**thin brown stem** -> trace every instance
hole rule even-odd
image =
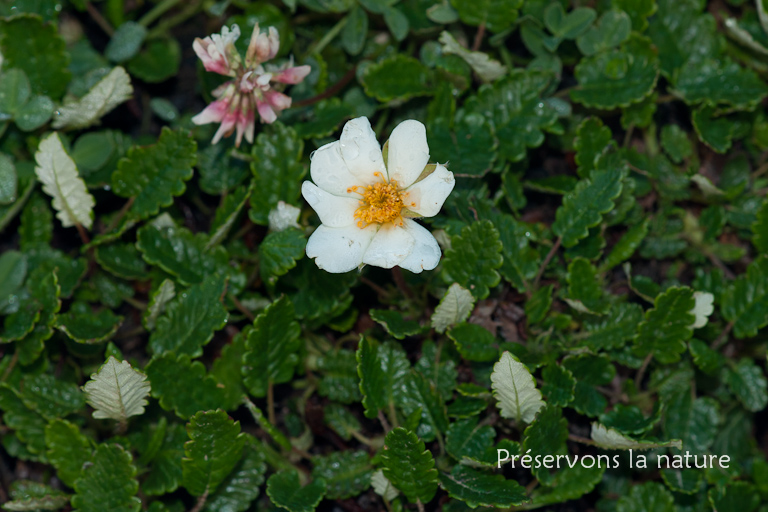
[[[197,501],[195,505],[189,512],[200,512],[204,507],[206,503],[208,495],[208,491],[206,491],[203,495],[199,496]]]
[[[635,389],[639,390],[646,371],[653,357],[653,351],[647,355],[637,373],[635,379]]]
[[[416,503],[419,512],[425,512],[425,510],[424,506],[420,500],[418,498]]]
[[[363,276],[359,276],[360,281],[368,286],[381,296],[386,297],[389,295],[389,292],[369,279]]]
[[[391,429],[391,427],[385,416],[382,411],[378,411],[378,418],[381,423],[385,433],[389,432]]]
[[[391,269],[393,278],[398,288],[403,294],[407,299],[413,299],[413,293],[408,285],[405,280],[401,268],[398,266],[396,266]]]
[[[103,16],[97,8],[92,5],[90,1],[85,2],[86,9],[93,20],[101,27],[103,31],[111,37],[115,33],[114,29],[111,25]]]
[[[730,332],[734,326],[734,322],[729,322],[725,327],[716,340],[710,345],[713,350],[717,350],[721,346],[728,340],[728,336]]]
[[[273,426],[276,425],[275,417],[274,402],[274,385],[271,379],[268,383],[267,394],[267,406],[268,420]]]
[[[244,315],[252,322],[255,320],[255,315],[243,305],[235,295],[230,293],[229,296],[230,299],[238,310]]]
[[[8,366],[0,379],[0,382],[3,382],[7,380],[18,361],[18,350],[16,350],[13,355],[10,361]]]
[[[84,228],[80,223],[76,223],[75,226],[82,241],[84,245],[88,245],[90,243],[90,239],[87,233]]]
[[[337,83],[327,89],[322,93],[313,97],[300,101],[293,105],[295,107],[302,107],[314,104],[324,99],[334,96],[352,80],[356,74],[357,65],[355,66],[347,72]]]
[[[109,233],[119,225],[121,221],[130,209],[133,204],[135,200],[135,197],[132,197],[127,200],[125,204],[118,213],[103,233]]]
[[[558,237],[554,245],[553,245],[539,269],[533,283],[533,288],[538,288],[539,283],[542,276],[545,270],[560,247],[562,242],[562,237]]]
[[[568,435],[568,439],[572,441],[588,445],[593,446],[596,444],[593,440],[584,437],[569,433]]]
[[[486,29],[486,25],[483,21],[479,26],[472,47],[472,51],[478,51],[482,43]]]

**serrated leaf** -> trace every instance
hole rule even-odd
[[[650,223],[650,218],[645,218],[642,222],[632,225],[617,243],[613,247],[601,266],[600,267],[601,273],[609,270],[629,259],[634,253],[646,237]]]
[[[37,272],[33,272],[28,279],[27,286],[30,295],[40,309],[40,314],[31,332],[26,332],[23,339],[17,343],[17,351],[20,364],[29,365],[39,357],[44,348],[44,342],[53,335],[53,326],[61,306],[59,282],[56,271],[50,272],[45,272],[38,267]]]
[[[448,289],[435,310],[431,318],[432,327],[438,332],[442,333],[449,327],[464,321],[468,318],[474,306],[475,300],[471,292],[457,283],[453,283]]]
[[[271,475],[267,482],[267,494],[274,504],[291,512],[313,512],[322,499],[326,491],[326,486],[324,480],[315,480],[306,486],[301,487],[298,473],[294,470],[287,470]]]
[[[543,20],[546,27],[557,39],[574,39],[585,31],[590,26],[597,16],[596,12],[592,9],[587,7],[578,7],[566,14],[562,4],[553,3],[549,5],[544,9],[543,16]]]
[[[162,354],[168,351],[197,357],[202,354],[203,348],[212,338],[215,332],[225,326],[228,316],[227,311],[221,302],[226,286],[226,280],[219,275],[212,275],[200,283],[192,286],[185,292],[178,295],[168,306],[165,313],[157,319],[156,328],[149,338],[149,349],[156,354]]]
[[[705,105],[693,111],[691,119],[695,130],[700,140],[708,146],[718,153],[724,153],[731,147],[735,129],[735,124],[729,119],[725,117],[717,117],[717,111],[714,106]]]
[[[19,396],[26,406],[48,419],[62,418],[79,410],[85,405],[85,400],[80,390],[76,384],[58,379],[51,374],[42,374],[38,375],[25,375],[21,383]]]
[[[751,228],[752,234],[753,232],[752,242],[756,249],[761,253],[768,254],[768,200],[764,200],[762,207],[758,211],[756,215],[756,219]]]
[[[242,186],[235,189],[233,193],[226,195],[223,199],[221,205],[217,209],[210,228],[210,238],[204,250],[207,250],[220,243],[226,238],[231,228],[240,215],[240,213],[248,201],[253,190],[253,182],[247,187]]]
[[[598,157],[605,152],[612,140],[612,133],[609,127],[604,126],[603,122],[599,118],[591,117],[586,119],[578,126],[574,143],[574,147],[576,150],[575,161],[578,166],[577,171],[580,177],[584,178],[589,177],[590,173],[595,169],[595,163]]]
[[[528,225],[517,221],[510,215],[503,214],[493,220],[499,232],[502,245],[502,252],[504,261],[499,271],[505,280],[511,284],[521,292],[525,292],[529,282],[534,279],[540,265],[541,255],[529,244],[530,231]],[[508,172],[505,176],[512,176]]]
[[[182,485],[194,496],[213,494],[241,459],[246,440],[245,434],[240,433],[240,424],[229,418],[225,412],[219,409],[215,411],[201,411],[193,416],[187,426],[187,431],[191,440],[184,445],[185,457],[182,461],[183,481]]]
[[[448,332],[448,337],[456,343],[456,347],[459,353],[466,359],[470,361],[483,362],[495,361],[498,357],[498,344],[494,335],[482,326],[470,323],[461,323],[451,328]]]
[[[611,307],[604,319],[587,320],[586,325],[588,334],[587,343],[593,348],[603,350],[621,347],[637,333],[637,326],[643,319],[643,310],[639,305],[631,303],[622,303]]]
[[[547,102],[541,100],[553,78],[549,73],[538,71],[526,71],[515,69],[507,76],[491,85],[487,84],[480,87],[476,96],[468,98],[464,108],[467,113],[483,114],[492,124],[497,138],[504,143],[499,146],[499,157],[515,162],[525,158],[527,149],[540,146],[544,141],[544,131],[550,128],[557,120],[557,111]],[[476,9],[476,2],[471,3]]]
[[[150,382],[147,381],[147,376],[135,369],[126,361],[119,362],[111,355],[108,359],[83,387],[87,402],[95,409],[92,417],[100,419],[113,419],[124,423],[131,416],[143,414],[151,388]]]
[[[57,217],[65,228],[80,224],[87,229],[91,228],[93,221],[93,209],[95,202],[79,175],[74,162],[64,149],[58,134],[54,132],[41,141],[35,156],[36,165],[35,170],[38,179],[43,185],[43,191],[52,198],[52,204],[57,213]]]
[[[261,225],[268,225],[268,216],[270,211],[278,205],[279,201],[283,201],[289,204],[296,204],[300,193],[301,181],[306,172],[306,167],[302,160],[303,142],[292,127],[286,126],[278,122],[274,124],[269,132],[263,132],[258,135],[252,151],[252,159],[251,169],[253,176],[253,191],[250,196],[250,204],[249,217],[255,223]]]
[[[162,407],[167,410],[174,410],[179,417],[188,418],[202,410],[209,410],[221,405],[223,398],[223,391],[212,377],[206,375],[205,367],[198,361],[190,361],[189,355],[167,352],[162,355],[153,359],[146,369],[148,377],[155,383],[152,390],[152,396],[158,398]]]
[[[115,512],[135,512],[141,509],[141,501],[135,496],[139,487],[136,477],[137,471],[130,454],[117,444],[102,444],[96,450],[91,460],[91,465],[83,469],[82,474],[75,483],[76,495],[72,497],[71,502],[76,511],[87,512],[101,512],[108,510]]]
[[[659,60],[649,41],[641,36],[633,35],[619,49],[586,57],[576,66],[575,75],[579,84],[571,93],[571,99],[588,107],[606,109],[612,109],[618,107],[625,107],[642,100],[653,91],[657,81],[659,70]]]
[[[730,510],[744,512],[753,512],[758,509],[762,500],[755,486],[747,482],[739,482],[738,481],[729,484],[723,491],[718,493],[719,489],[712,487],[708,493],[709,502],[715,511],[726,511]]]
[[[500,276],[496,269],[502,266],[503,260],[501,253],[502,247],[497,230],[490,221],[484,220],[462,228],[461,235],[452,236],[451,249],[446,251],[443,261],[443,268],[449,282],[454,281],[469,290],[475,298],[482,299],[486,298],[490,292],[489,288],[497,285],[500,281]]]
[[[363,338],[360,342],[356,355],[360,380],[360,390],[363,396],[362,403],[365,409],[365,416],[369,418],[375,418],[380,410],[387,410],[394,405],[399,395],[399,386],[408,374],[410,366],[404,351],[395,343],[389,343],[377,345],[367,338]]]
[[[755,336],[760,329],[768,325],[768,255],[762,255],[754,260],[747,268],[746,274],[740,276],[724,290],[721,303],[721,312],[724,318],[734,324],[733,330],[734,336],[741,339]]]
[[[78,301],[72,304],[69,311],[58,316],[56,320],[56,327],[76,342],[86,344],[97,344],[112,338],[122,323],[124,317],[116,315],[109,309],[104,309],[96,313],[87,304]]]
[[[660,473],[664,482],[670,490],[685,494],[696,494],[701,486],[702,472],[694,469],[662,469]]]
[[[471,509],[479,506],[488,507],[508,508],[521,505],[530,501],[526,494],[525,488],[513,480],[508,480],[499,474],[490,474],[459,464],[454,467],[449,475],[444,473],[440,475],[441,486],[448,492],[450,496],[465,502]]]
[[[485,455],[487,451],[493,447],[493,443],[496,433],[492,426],[488,425],[478,425],[478,417],[472,417],[470,418],[462,419],[452,422],[446,433],[445,439],[446,452],[460,462],[467,458],[477,460],[481,460]]]
[[[661,512],[674,512],[676,509],[673,496],[663,485],[655,482],[647,482],[634,486],[628,493],[620,497],[616,505],[617,512],[641,512],[651,510]]]
[[[206,506],[203,510],[213,512],[242,512],[248,509],[251,503],[258,497],[267,467],[264,461],[264,455],[258,450],[250,446],[246,446],[243,457],[227,478],[223,480],[218,489],[206,502]]]
[[[118,66],[114,68],[95,85],[89,91],[85,96],[75,101],[67,102],[57,110],[52,124],[55,129],[79,129],[86,128],[98,122],[102,117],[132,96],[133,90],[128,73],[122,67]]]
[[[432,95],[433,91],[434,73],[417,59],[400,54],[395,55],[365,68],[361,81],[367,94],[381,102],[387,102],[395,100],[403,101],[416,96]]]
[[[146,278],[146,266],[134,244],[126,243],[116,243],[97,247],[94,254],[97,262],[106,270],[116,276],[124,279],[139,280]]]
[[[384,327],[388,334],[397,339],[401,340],[406,337],[415,335],[419,333],[423,330],[422,326],[415,320],[405,320],[400,312],[380,309],[371,309],[369,313],[372,319]]]
[[[587,260],[581,257],[577,257],[569,264],[568,269],[567,281],[569,286],[567,302],[575,309],[581,312],[597,314],[601,314],[605,312],[609,304],[603,293],[603,285],[598,275],[598,270]]]
[[[625,41],[629,38],[632,27],[632,22],[628,14],[621,10],[612,9],[603,13],[598,21],[586,32],[580,35],[576,40],[577,45],[580,51],[586,56],[590,56],[602,51],[609,50]]]
[[[576,382],[571,372],[567,369],[557,364],[553,363],[546,366],[542,372],[542,376],[544,383],[541,390],[543,395],[547,397],[547,403],[559,406],[565,406],[573,400]]]
[[[590,228],[599,224],[602,220],[602,215],[614,208],[614,200],[620,195],[622,188],[622,182],[627,172],[622,169],[594,170],[589,178],[580,180],[575,189],[564,196],[562,205],[556,212],[556,219],[552,226],[552,230],[557,236],[562,237],[562,243],[564,247],[573,247],[583,238],[587,236]]]
[[[660,442],[637,440],[628,437],[614,429],[606,427],[596,422],[592,423],[591,437],[597,446],[606,449],[617,449],[626,450],[630,449],[637,450],[644,450],[672,446],[682,450],[682,442],[679,440],[672,440],[665,442]]]
[[[768,382],[760,367],[755,364],[750,358],[743,358],[734,367],[725,369],[726,375],[725,380],[731,390],[747,410],[754,412],[762,411],[768,404]]]
[[[570,406],[582,414],[594,417],[603,412],[607,404],[605,397],[594,386],[604,386],[612,381],[616,373],[615,367],[606,355],[597,356],[585,353],[580,355],[567,357],[563,361],[563,366],[570,371],[577,380],[574,392],[574,399]]]
[[[413,366],[414,370],[428,379],[434,384],[444,401],[451,399],[458,380],[458,373],[456,369],[456,363],[452,360],[444,356],[437,346],[432,342],[426,339],[421,346],[421,356]],[[443,357],[441,361],[441,354]]]
[[[350,350],[340,349],[323,354],[317,361],[317,371],[323,375],[318,386],[319,394],[337,402],[349,404],[360,401],[359,378],[357,372],[355,353]]]
[[[498,144],[494,136],[493,131],[488,119],[477,113],[470,113],[465,115],[460,115],[453,119],[440,119],[429,126],[428,131],[428,137],[430,144],[431,158],[437,161],[448,161],[452,169],[461,169],[461,173],[468,176],[481,177],[491,170],[496,159]]]
[[[3,74],[3,79],[0,83],[0,112],[4,120],[12,118],[14,114],[28,102],[31,93],[29,80],[24,70],[11,68],[6,70]],[[9,158],[3,155],[10,162]]]
[[[24,511],[57,510],[63,508],[69,503],[70,496],[60,491],[34,481],[16,480],[11,487],[11,496],[12,500],[6,501],[2,506],[3,509],[10,511]]]
[[[709,397],[704,397],[693,399],[689,390],[685,389],[675,395],[667,404],[663,426],[664,433],[667,438],[680,439],[685,449],[693,454],[701,454],[706,453],[713,443],[721,421],[718,402]]]
[[[656,402],[650,415],[647,419],[641,410],[636,406],[632,405],[616,404],[611,411],[600,415],[600,421],[603,426],[610,429],[614,429],[624,434],[631,435],[641,435],[652,429],[661,417],[661,411],[660,402]]]
[[[581,464],[576,464],[574,468],[564,467],[555,474],[548,486],[538,488],[532,493],[533,505],[538,507],[577,499],[593,490],[596,485],[602,480],[605,467],[594,466],[590,468],[585,467]]]
[[[297,261],[303,257],[306,244],[305,236],[301,230],[294,228],[289,228],[282,231],[269,233],[259,246],[259,262],[262,279],[267,282],[275,281],[277,277],[283,275],[296,266]]]
[[[164,279],[152,294],[148,305],[141,321],[148,330],[154,330],[158,318],[164,311],[167,305],[175,296],[175,287],[173,282],[169,279]]]
[[[634,351],[640,358],[652,353],[654,358],[665,365],[678,361],[686,348],[686,343],[692,336],[695,317],[691,312],[695,306],[695,302],[692,289],[685,287],[672,287],[656,297],[653,308],[647,311],[644,320],[639,324],[637,334],[634,340]]]
[[[532,456],[540,455],[541,456],[560,453],[564,451],[565,443],[568,437],[568,422],[563,416],[560,408],[552,405],[547,405],[539,410],[533,422],[525,429],[524,433],[525,437],[521,451],[526,453],[530,450]]]
[[[537,389],[535,380],[527,368],[517,358],[506,350],[494,367],[491,379],[494,396],[498,401],[498,405],[502,417],[512,419],[519,423],[531,423],[534,419],[537,412],[545,405],[542,399],[541,392]]]
[[[536,324],[542,321],[548,313],[552,303],[552,299],[553,285],[548,285],[540,288],[532,294],[530,299],[526,302],[524,310],[529,324]]]
[[[92,447],[89,439],[85,437],[77,426],[65,420],[55,419],[48,424],[45,429],[45,443],[48,449],[46,453],[48,460],[57,469],[57,477],[65,484],[70,487],[74,487],[75,481],[79,478],[83,468],[90,460]]]
[[[442,45],[442,50],[444,54],[456,54],[469,64],[483,82],[491,82],[507,73],[507,68],[499,62],[490,58],[487,54],[477,51],[470,51],[460,45],[452,35],[448,31],[443,31],[440,35],[439,40]]]
[[[380,469],[372,473],[371,484],[375,492],[380,495],[384,500],[391,501],[399,495],[399,492],[384,475],[382,470]]]
[[[152,496],[161,495],[175,491],[181,483],[183,477],[182,470],[182,459],[184,455],[184,445],[189,438],[183,425],[176,423],[171,423],[167,428],[161,445],[151,461],[151,466],[148,473],[142,483],[142,492]]]
[[[400,389],[398,393],[397,402],[407,416],[415,415],[419,412],[420,419],[418,426],[414,428],[419,437],[427,441],[431,441],[447,430],[448,426],[447,410],[441,396],[435,384],[418,371],[411,371],[399,385]]]
[[[223,347],[219,356],[213,363],[210,373],[216,380],[219,388],[224,390],[224,398],[219,407],[228,411],[236,409],[241,403],[245,390],[242,383],[241,366],[242,368],[242,358],[246,350],[245,341],[251,329],[246,328],[233,337],[231,342]]]
[[[358,495],[369,488],[373,472],[367,453],[363,451],[340,451],[324,457],[317,457],[313,458],[314,467],[312,471],[313,480],[321,479],[325,481],[327,490],[326,495],[327,499],[345,499]]]
[[[15,435],[25,446],[31,460],[44,460],[45,444],[45,428],[46,422],[44,418],[34,411],[27,408],[19,397],[17,392],[6,384],[0,384],[0,408],[3,412],[3,424],[14,431]]]
[[[197,158],[196,154],[197,144],[186,131],[172,131],[168,127],[164,127],[156,144],[149,146],[129,148],[125,158],[119,161],[118,166],[112,175],[112,190],[118,196],[135,199],[129,212],[143,219],[147,218],[158,213],[161,208],[172,205],[173,197],[183,194],[185,190],[185,182],[192,177]]]
[[[742,68],[735,62],[727,58],[721,57],[716,59],[692,59],[682,66],[676,75],[673,85],[676,94],[680,95],[689,105],[695,105],[703,102],[708,105],[723,105],[739,109],[747,109],[752,108],[768,95],[768,87],[753,70]],[[735,83],[740,84],[735,90],[731,85]]]
[[[8,69],[14,68],[24,71],[29,80],[33,92],[59,100],[64,93],[72,75],[67,68],[70,60],[65,41],[59,36],[56,24],[43,22],[39,16],[23,14],[9,18],[5,18],[0,24],[0,53],[3,57],[3,68]]]
[[[299,358],[297,352],[302,344],[300,326],[295,320],[296,315],[292,302],[286,297],[281,297],[265,309],[254,321],[253,328],[246,341],[246,352],[243,358],[242,376],[244,384],[251,394],[258,397],[266,396],[268,387],[272,384],[277,384],[290,381]]]
[[[425,503],[431,500],[437,490],[438,482],[438,472],[434,467],[435,463],[431,453],[425,448],[424,442],[419,439],[416,434],[402,427],[397,427],[390,431],[385,438],[385,449],[381,454],[384,476],[399,490],[403,493],[410,502],[420,502]]]

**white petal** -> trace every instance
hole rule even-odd
[[[415,273],[420,273],[424,270],[431,270],[435,268],[440,261],[441,251],[439,246],[436,240],[428,230],[413,220],[409,219],[405,219],[405,227],[415,240],[415,244],[410,255],[398,264],[400,267]]]
[[[346,164],[343,159],[339,148],[340,144],[336,141],[323,146],[311,154],[310,173],[311,177],[315,184],[325,191],[337,196],[352,197],[359,197],[346,191],[349,187],[362,185],[359,180],[348,171]]]
[[[333,228],[322,225],[309,237],[306,248],[306,253],[309,258],[315,258],[315,262],[319,268],[332,273],[340,273],[347,272],[356,268],[363,262],[363,257],[377,231],[378,225],[370,225],[362,230],[355,225],[338,228]]]
[[[416,213],[425,217],[432,217],[438,213],[446,199],[453,189],[455,185],[455,180],[452,172],[448,170],[442,165],[438,164],[433,173],[422,180],[412,185],[406,191],[403,200],[407,208]]]
[[[429,161],[429,150],[426,137],[426,131],[424,126],[421,122],[414,120],[406,120],[398,125],[393,131],[389,140],[387,166],[390,180],[397,180],[401,188],[406,188],[413,184],[422,172]]]
[[[410,255],[415,244],[414,237],[403,227],[398,226],[392,223],[388,223],[381,226],[364,255],[363,259],[363,263],[384,268],[391,268],[401,262]]]
[[[359,201],[353,198],[348,198],[336,196],[321,189],[309,181],[305,181],[302,185],[302,195],[309,204],[318,215],[322,224],[331,227],[342,227],[351,225],[355,223],[354,213],[359,206]]]
[[[367,118],[359,117],[346,123],[343,129],[339,143],[342,156],[350,172],[361,180],[360,184],[367,185],[381,180],[373,174],[377,172],[386,178],[386,169],[384,165],[381,148]]]

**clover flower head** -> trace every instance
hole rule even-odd
[[[321,224],[309,238],[306,249],[307,256],[314,259],[318,267],[332,273],[348,272],[365,264],[387,268],[398,266],[416,273],[436,268],[442,253],[433,235],[412,218],[431,217],[437,214],[455,185],[454,175],[441,164],[429,164],[429,152],[424,125],[416,120],[407,120],[397,126],[382,150],[366,116],[346,122],[340,140],[321,147],[311,155],[310,175],[314,182],[304,181],[301,194],[319,216]]]
[[[253,142],[256,112],[264,123],[273,123],[281,111],[290,107],[292,99],[281,91],[288,84],[298,84],[310,73],[310,66],[293,66],[292,59],[281,67],[265,63],[276,56],[280,45],[278,31],[272,26],[263,34],[256,23],[251,37],[244,62],[234,45],[240,34],[239,26],[233,24],[231,28],[223,27],[221,33],[201,39],[197,38],[193,44],[193,48],[207,70],[233,78],[213,91],[215,101],[191,120],[196,124],[221,123],[211,142],[215,144],[222,138],[236,132],[235,145],[239,147],[243,137],[249,142]]]

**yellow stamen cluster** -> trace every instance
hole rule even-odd
[[[391,180],[393,181],[377,183],[363,187],[354,186],[346,190],[351,193],[357,193],[361,195],[360,206],[356,211],[354,216],[359,219],[357,226],[363,228],[370,224],[375,223],[381,224],[394,221],[399,218],[404,207],[403,196],[399,188],[396,180]],[[358,189],[363,189],[359,193]]]

